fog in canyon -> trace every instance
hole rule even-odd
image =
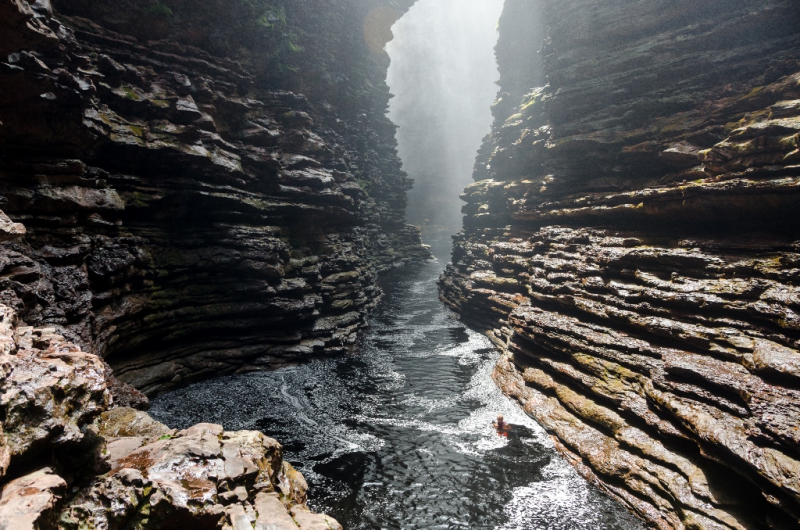
[[[490,108],[498,89],[495,81],[499,78],[493,49],[497,40],[497,23],[503,8],[503,0],[422,0],[414,5],[393,27],[394,39],[385,46],[391,58],[387,81],[394,96],[390,103],[389,118],[399,126],[397,137],[404,169],[414,181],[414,188],[409,192],[407,218],[412,224],[419,225],[428,239],[446,238],[461,229],[461,201],[459,196],[470,182],[476,152],[483,138],[489,131],[492,119]]]

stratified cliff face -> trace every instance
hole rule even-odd
[[[279,443],[255,431],[226,432],[219,425],[200,424],[179,433],[144,414],[147,398],[125,382],[151,394],[194,379],[241,369],[269,368],[351,348],[380,292],[375,283],[378,272],[428,255],[416,231],[403,222],[404,195],[409,185],[396,156],[393,126],[384,115],[390,94],[383,81],[388,60],[381,50],[398,9],[387,2],[306,2],[149,2],[60,0],[55,13],[48,0],[0,0],[0,197],[0,369],[0,529],[191,529],[342,528],[334,519],[308,511],[304,478],[283,460]]]
[[[151,2],[58,0],[52,9],[48,1],[1,0],[0,13],[0,193],[7,216],[0,253],[0,297],[27,325],[52,327],[86,351],[104,357],[119,378],[150,394],[191,380],[244,368],[265,368],[350,348],[379,294],[375,277],[382,270],[428,256],[415,230],[404,223],[405,192],[410,185],[396,156],[393,126],[384,115],[390,97],[384,81],[388,59],[380,48],[391,36],[389,25],[410,2],[281,2]]]
[[[464,231],[456,237],[453,261],[440,281],[441,297],[467,321],[485,330],[506,351],[494,374],[498,383],[540,421],[587,478],[595,481],[659,529],[796,528],[800,522],[800,271],[800,19],[796,1],[507,1],[497,52],[502,76],[495,125],[477,159],[474,184],[467,188]]]

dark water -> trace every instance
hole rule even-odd
[[[201,421],[223,424],[228,430],[258,429],[284,443],[286,458],[303,473],[310,485],[310,507],[334,516],[348,529],[487,528],[561,530],[636,530],[644,528],[635,518],[584,480],[556,453],[543,430],[495,387],[490,376],[497,354],[486,338],[463,327],[439,302],[435,282],[443,266],[439,261],[389,275],[384,282],[385,298],[376,313],[360,354],[273,372],[231,376],[196,384],[153,400],[151,415],[171,426],[182,428]],[[498,436],[490,422],[500,413],[514,426],[508,438]]]

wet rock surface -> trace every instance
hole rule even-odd
[[[658,528],[796,528],[800,519],[798,418],[797,251],[797,141],[800,34],[796,6],[778,1],[759,4],[707,2],[544,2],[537,4],[509,1],[501,23],[498,59],[502,77],[493,130],[477,159],[474,183],[464,191],[465,230],[456,237],[452,263],[440,281],[441,298],[470,324],[486,332],[506,352],[495,369],[494,379],[548,430],[578,470]],[[526,41],[512,28],[526,20],[543,20]],[[542,54],[524,64],[519,58],[541,47]]]
[[[31,325],[50,326],[86,350],[105,358],[120,379],[150,395],[219,372],[271,368],[311,357],[343,352],[351,348],[380,292],[375,281],[381,271],[429,256],[416,231],[403,222],[404,194],[410,184],[395,153],[394,128],[384,114],[389,95],[384,82],[386,57],[368,48],[359,32],[356,50],[346,36],[329,43],[329,54],[351,56],[350,67],[362,71],[363,92],[340,95],[322,80],[320,60],[311,61],[304,76],[282,77],[278,70],[264,70],[245,46],[241,62],[223,58],[222,51],[180,33],[140,34],[135,6],[122,0],[101,6],[66,0],[56,3],[57,14],[9,0],[0,3],[0,190],[5,215],[0,220],[1,299]],[[216,4],[197,9],[174,1],[175,28],[199,27]],[[335,40],[331,27],[318,28],[320,40]],[[360,8],[349,24],[360,25],[367,10]]]
[[[0,525],[5,529],[24,529],[55,528],[57,516],[57,508],[63,498],[67,484],[62,478],[54,474],[51,469],[45,468],[28,475],[11,481],[3,487],[0,502]]]
[[[336,521],[323,515],[313,514],[305,507],[306,485],[301,475],[282,459],[282,448],[276,441],[254,431],[225,432],[220,425],[200,424],[178,432],[154,421],[139,411],[130,422],[130,409],[113,409],[124,413],[101,418],[97,425],[99,434],[107,437],[107,460],[111,470],[96,480],[62,507],[58,528],[131,528],[164,528],[177,527],[237,529],[273,525],[288,529],[341,528]],[[121,421],[128,437],[108,436],[119,433]]]
[[[85,455],[66,455],[79,448],[90,453],[94,444],[91,436],[81,429],[112,404],[112,396],[108,389],[109,375],[101,359],[93,355],[85,353],[49,328],[19,327],[16,313],[6,306],[0,305],[0,333],[4,348],[0,358],[3,376],[0,386],[0,406],[2,410],[2,457],[0,470],[4,475],[18,467],[34,463],[43,455],[64,450],[66,461],[76,457],[75,465]]]

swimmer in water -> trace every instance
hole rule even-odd
[[[499,415],[496,421],[493,421],[492,424],[497,431],[499,435],[503,436],[507,436],[508,431],[511,429],[511,426],[505,422],[503,416]]]

